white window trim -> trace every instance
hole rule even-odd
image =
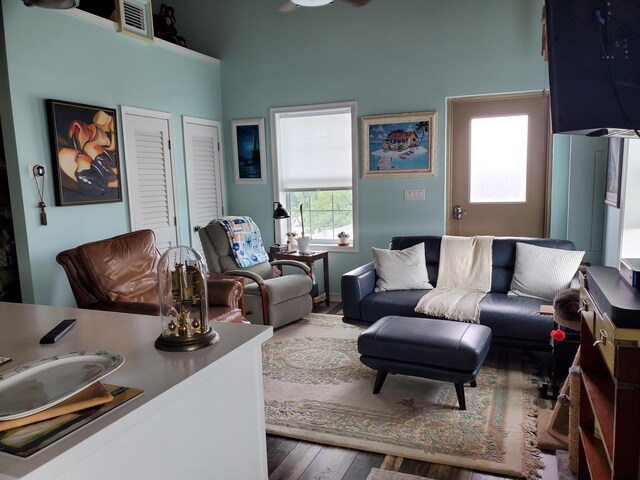
[[[352,195],[353,235],[349,246],[338,246],[336,239],[336,244],[313,243],[312,238],[311,249],[333,252],[359,252],[359,235],[358,206],[357,202],[358,196],[357,188],[358,184],[358,168],[357,145],[358,141],[357,130],[357,105],[356,101],[341,102],[283,107],[274,107],[269,109],[270,119],[271,153],[274,195],[274,201],[286,204],[285,193],[280,191],[281,180],[278,165],[278,146],[276,128],[276,116],[281,113],[320,110],[331,110],[339,108],[350,108],[352,113],[351,123],[352,139]],[[281,222],[275,222],[276,235],[279,239],[283,235]]]

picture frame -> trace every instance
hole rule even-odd
[[[361,146],[362,178],[387,178],[428,177],[436,175],[437,136],[437,111],[426,111],[413,113],[379,115],[361,117]]]
[[[252,118],[248,119],[232,120],[231,125],[232,137],[233,160],[235,179],[236,184],[267,184],[266,158],[265,137],[265,126],[264,118]]]
[[[55,201],[57,206],[63,206],[117,202],[122,202],[122,189],[117,138],[117,116],[116,109],[51,99],[47,99],[46,103],[53,172]]]
[[[624,139],[611,137],[609,141],[606,171],[605,194],[604,202],[607,204],[620,209],[621,190],[620,187],[621,183],[624,158],[626,146]]]
[[[153,13],[151,0],[116,0],[116,19],[119,32],[143,40],[154,43]]]

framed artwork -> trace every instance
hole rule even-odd
[[[49,133],[51,148],[56,206],[79,205],[122,201],[122,194],[117,139],[117,115],[114,109],[49,99],[46,103],[49,125]]]
[[[368,116],[361,118],[361,150],[363,178],[412,177],[436,176],[437,113],[433,111],[415,113]]]
[[[235,177],[235,183],[242,184],[263,184],[267,183],[265,144],[265,131],[263,118],[235,120],[231,121],[232,133],[233,160]]]
[[[625,143],[623,138],[610,138],[609,143],[606,173],[605,196],[605,203],[620,209],[620,203],[621,193],[620,188],[622,176],[622,171],[625,148]]]

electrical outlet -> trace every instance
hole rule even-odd
[[[414,201],[425,200],[425,189],[405,189],[404,192],[404,200],[407,201]]]

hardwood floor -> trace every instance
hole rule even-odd
[[[408,459],[387,455],[312,443],[273,435],[267,435],[267,448],[269,480],[365,480],[372,468],[406,473],[434,480],[495,480],[513,477],[497,476],[470,470]],[[541,473],[541,480],[558,480],[556,456],[552,454],[542,453],[542,459],[546,467]],[[314,306],[314,313],[339,313],[341,305],[333,303],[328,306],[322,304]]]
[[[318,444],[271,435],[267,435],[267,448],[269,480],[365,480],[372,468],[406,473],[435,480],[493,480],[513,478],[488,474],[460,468],[408,459],[387,455]],[[558,480],[555,455],[543,453],[545,468],[542,472],[541,480]]]

